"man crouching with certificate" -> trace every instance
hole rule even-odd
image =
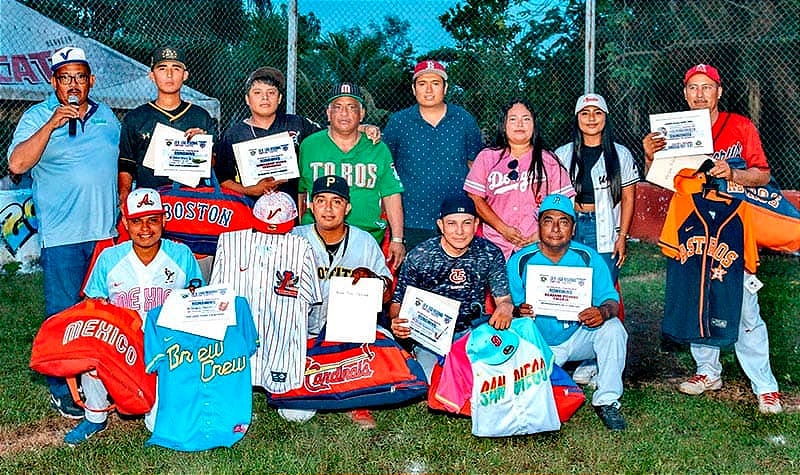
[[[620,398],[623,391],[622,378],[626,357],[627,334],[617,315],[619,308],[619,297],[613,285],[608,268],[595,250],[571,240],[575,229],[575,215],[573,205],[568,197],[552,193],[542,201],[538,216],[540,241],[524,247],[512,255],[507,264],[509,283],[516,314],[535,318],[536,326],[552,349],[556,364],[562,365],[566,362],[597,358],[598,365],[597,388],[592,397],[592,403],[598,415],[608,429],[617,431],[626,429],[626,422],[620,411]],[[541,266],[591,268],[591,302],[588,307],[578,312],[576,318],[550,316],[546,313],[538,314],[535,309],[554,305],[561,299],[567,307],[572,297],[580,298],[578,287],[571,280],[558,287],[543,277],[545,273],[538,271],[539,279],[528,279],[528,273],[536,272]],[[553,285],[552,292],[527,292],[541,297],[526,303],[526,286],[540,286]],[[562,272],[555,279],[564,279]],[[579,271],[570,274],[580,276]]]

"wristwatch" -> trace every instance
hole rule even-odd
[[[406,244],[406,240],[404,238],[400,237],[392,237],[390,240],[391,242],[396,243],[400,243],[404,245]]]

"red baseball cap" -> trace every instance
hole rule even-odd
[[[713,80],[718,84],[722,84],[718,70],[714,67],[710,65],[704,64],[697,64],[691,68],[685,73],[684,80],[685,85],[691,77],[697,74],[705,74]]]
[[[423,74],[432,73],[441,76],[446,82],[447,78],[447,74],[445,68],[442,64],[437,61],[433,60],[425,60],[420,62],[415,66],[413,75],[412,80],[414,80],[419,76]]]
[[[166,213],[162,205],[159,193],[155,190],[150,188],[139,188],[129,193],[122,208],[123,216],[127,219],[131,219],[145,216],[156,215],[162,215]]]

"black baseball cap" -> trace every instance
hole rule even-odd
[[[343,82],[334,86],[331,91],[328,98],[328,103],[329,103],[340,97],[350,97],[355,99],[362,104],[365,102],[359,86],[353,83],[347,82]]]
[[[319,178],[314,181],[311,194],[312,198],[318,194],[323,193],[331,193],[339,196],[350,202],[350,196],[349,187],[345,179],[339,176],[333,175],[327,175]]]
[[[458,213],[463,213],[470,214],[477,217],[476,209],[473,200],[465,195],[450,195],[441,203],[439,218],[443,218],[448,215]]]
[[[185,56],[182,50],[171,46],[158,47],[151,53],[150,62],[151,71],[159,64],[166,61],[174,61],[182,64],[185,70],[187,69]]]

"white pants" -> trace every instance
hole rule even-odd
[[[744,372],[750,380],[752,391],[757,395],[779,391],[778,384],[771,369],[769,358],[769,343],[766,325],[760,315],[760,309],[757,293],[751,293],[745,286],[743,293],[738,339],[734,346],[736,356]],[[719,347],[692,343],[691,348],[691,353],[697,365],[697,374],[704,375],[713,380],[720,378],[722,373],[722,366],[719,359],[720,351]]]
[[[597,381],[597,388],[592,397],[592,405],[598,406],[611,404],[618,401],[623,392],[622,374],[625,366],[626,359],[628,334],[618,318],[612,318],[599,327],[593,329],[581,325],[576,332],[566,341],[552,348],[555,359],[555,363],[561,366],[568,361],[578,361],[596,358],[598,367]]]
[[[84,415],[86,420],[93,423],[101,423],[107,420],[108,415],[108,411],[104,411],[109,405],[108,392],[101,380],[96,377],[96,371],[92,371],[81,374],[81,384],[85,399],[85,407]],[[154,428],[158,402],[157,395],[152,410],[145,415],[145,426],[151,433]]]

